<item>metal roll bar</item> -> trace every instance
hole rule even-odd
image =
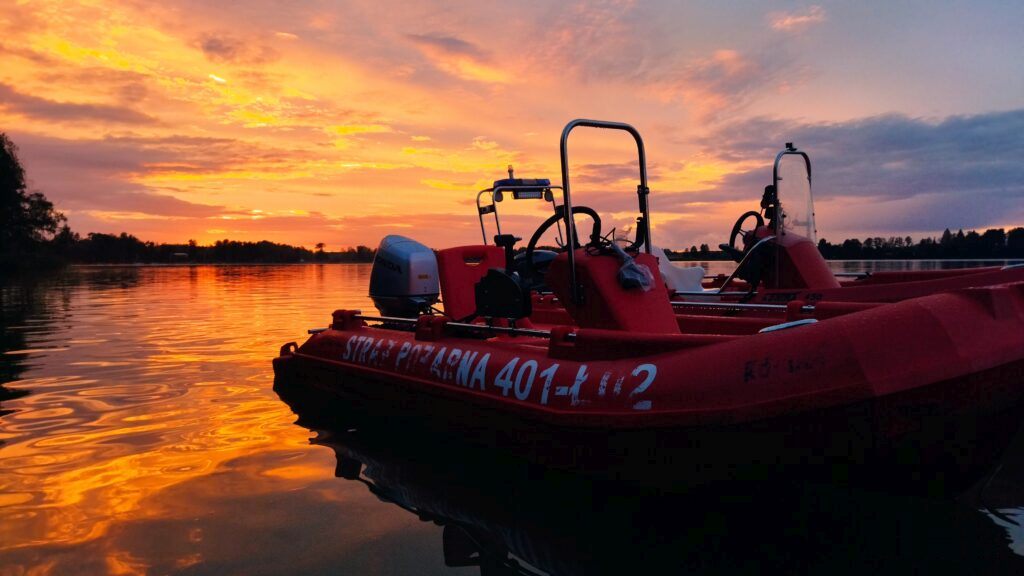
[[[649,191],[647,183],[646,157],[642,138],[637,130],[629,124],[616,122],[582,119],[576,119],[568,123],[563,130],[560,142],[560,154],[563,192],[564,220],[567,232],[566,244],[568,251],[569,280],[574,302],[578,304],[582,302],[582,293],[576,281],[575,258],[574,225],[570,192],[570,185],[567,144],[570,133],[577,127],[587,127],[625,131],[632,135],[637,145],[639,162],[640,182],[637,189],[638,201],[643,223],[641,231],[643,238],[638,240],[637,248],[644,247],[647,254],[651,253],[649,208],[647,198]]]

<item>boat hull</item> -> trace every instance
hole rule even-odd
[[[347,412],[360,411],[379,427],[383,419],[396,434],[440,433],[528,457],[531,462],[669,490],[684,490],[716,484],[789,481],[846,485],[906,493],[948,496],[964,491],[992,470],[1024,420],[1024,394],[1019,387],[1005,386],[1008,381],[1024,382],[1024,363],[1020,362],[885,398],[732,425],[639,427],[627,429],[558,426],[546,421],[525,418],[440,396],[418,393],[398,383],[355,376],[341,376],[319,364],[285,361],[280,364],[275,388],[286,400],[312,396],[327,411],[335,400],[344,404]],[[966,393],[979,400],[968,404],[961,401]]]
[[[278,391],[309,388],[340,395],[401,427],[424,425],[457,431],[472,440],[513,447],[544,463],[681,487],[737,480],[783,477],[940,494],[962,490],[990,469],[1016,431],[1024,414],[1024,291],[1020,284],[937,295],[858,312],[799,328],[746,337],[648,336],[576,329],[574,342],[562,341],[569,329],[553,331],[551,339],[502,337],[487,339],[385,330],[343,320],[298,348],[287,345],[275,363]],[[649,353],[639,357],[625,349],[631,340]],[[460,363],[471,352],[475,362]]]

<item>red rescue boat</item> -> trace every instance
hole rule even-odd
[[[281,388],[296,382],[371,400],[381,417],[404,411],[445,425],[518,431],[538,445],[582,450],[600,466],[617,464],[626,475],[675,471],[686,484],[730,479],[737,474],[801,474],[833,481],[938,486],[943,490],[962,488],[1010,440],[1024,410],[1024,281],[926,295],[890,304],[789,302],[779,318],[730,318],[675,315],[645,228],[639,227],[636,244],[625,251],[600,237],[598,215],[588,243],[578,248],[571,203],[567,176],[563,173],[566,250],[551,261],[544,280],[564,307],[565,323],[541,326],[528,285],[513,271],[512,241],[504,243],[505,268],[468,265],[476,246],[439,252],[437,259],[446,314],[419,311],[431,307],[429,267],[419,268],[428,249],[396,237],[378,253],[370,289],[383,315],[372,316],[349,310],[335,311],[329,328],[315,330],[304,344],[287,343],[273,363]],[[567,136],[576,125],[625,130],[635,137],[641,157],[640,218],[648,218],[642,140],[633,127],[616,123],[573,121],[562,134],[563,171]]]
[[[665,257],[661,263],[662,272],[673,291],[673,300],[680,306],[692,306],[689,302],[736,301],[755,303],[782,303],[794,300],[810,302],[892,302],[955,289],[1024,280],[1024,264],[953,270],[844,273],[834,274],[817,248],[817,234],[813,200],[811,163],[808,154],[787,142],[786,148],[777,154],[773,167],[772,183],[765,187],[759,210],[742,214],[733,227],[728,242],[720,245],[720,249],[739,263],[733,273],[695,283],[692,278],[671,265]]]

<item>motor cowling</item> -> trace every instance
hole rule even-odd
[[[430,248],[412,239],[398,235],[388,235],[381,240],[375,255],[371,272],[369,295],[378,311],[384,316],[407,317],[415,317],[429,309],[439,299],[438,270],[436,256]]]

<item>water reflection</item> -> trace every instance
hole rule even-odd
[[[3,286],[3,335],[0,363],[4,373],[0,440],[0,565],[43,573],[162,572],[219,558],[224,567],[245,562],[231,544],[222,549],[210,545],[211,530],[223,545],[232,541],[226,522],[248,516],[233,508],[234,501],[247,499],[258,510],[281,492],[301,490],[332,468],[306,449],[306,433],[292,425],[292,416],[271,391],[270,360],[282,342],[325,322],[333,308],[362,306],[368,268],[334,266],[318,275],[314,267],[86,268]],[[151,532],[172,524],[187,532],[200,528],[208,535],[203,544],[171,545],[180,534],[164,535],[159,552],[126,534]],[[312,516],[337,494],[331,489],[308,495],[304,510]],[[289,528],[305,529],[300,513]],[[225,478],[230,478],[230,491],[220,492]],[[262,545],[269,550],[280,547],[263,539]]]
[[[736,484],[680,494],[664,489],[648,489],[546,469],[503,452],[465,442],[459,430],[397,429],[299,383],[276,387],[298,416],[298,423],[316,433],[311,442],[333,450],[337,463],[335,476],[366,487],[369,492],[426,522],[442,525],[442,553],[446,566],[477,566],[481,575],[675,573],[725,574],[748,573],[962,573],[1017,574],[1024,572],[1024,559],[1011,551],[1005,531],[967,503],[932,501],[816,486]]]
[[[282,573],[447,574],[445,546],[450,564],[497,558],[496,569],[508,569],[503,550],[536,567],[569,573],[627,567],[625,554],[693,569],[751,571],[758,561],[775,568],[790,559],[808,570],[865,564],[852,558],[854,546],[905,569],[912,559],[934,566],[925,538],[938,550],[991,556],[993,566],[1019,568],[1008,544],[1024,554],[1024,535],[1016,524],[1024,510],[1024,447],[1018,447],[980,497],[954,506],[870,499],[850,505],[848,495],[772,492],[773,505],[763,508],[763,488],[696,499],[642,492],[624,493],[471,450],[454,449],[458,439],[422,437],[403,425],[383,437],[361,427],[312,425],[300,410],[306,428],[294,425],[296,417],[274,392],[270,360],[283,342],[303,337],[307,328],[326,325],[334,308],[370,308],[365,296],[368,266],[309,265],[305,266],[85,267],[46,277],[0,280],[0,574]],[[381,501],[360,482],[336,480],[336,469],[350,470],[335,453],[365,464],[361,478],[387,499],[403,503],[444,524],[444,528]],[[816,553],[798,554],[779,532]],[[987,505],[990,515],[973,511]]]

